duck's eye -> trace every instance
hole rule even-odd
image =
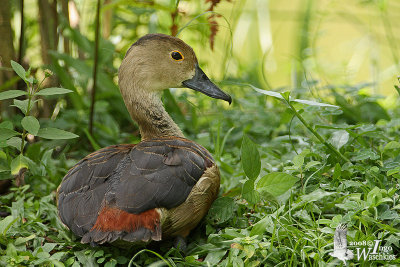
[[[177,51],[172,51],[170,54],[171,58],[175,60],[176,61],[182,61],[184,58],[181,52]]]

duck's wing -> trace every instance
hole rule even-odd
[[[95,222],[105,194],[110,186],[109,182],[112,178],[115,170],[120,162],[125,158],[135,145],[115,145],[106,147],[90,154],[80,161],[72,168],[68,172],[63,179],[57,191],[58,195],[58,211],[61,221],[73,231],[77,236],[82,236],[92,228]]]
[[[128,148],[116,146],[98,151],[95,157],[102,158],[103,164],[97,158],[95,166],[90,156],[67,174],[59,190],[59,207],[61,220],[77,235],[83,236],[82,242],[93,242],[98,243],[111,242],[118,238],[130,241],[136,241],[161,240],[161,231],[160,227],[161,215],[157,208],[173,208],[184,202],[193,187],[204,173],[205,169],[212,166],[214,162],[210,154],[202,147],[186,139],[172,137],[144,141],[133,147]]]

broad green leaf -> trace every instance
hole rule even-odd
[[[15,240],[14,244],[17,246],[25,243],[30,240],[34,239],[36,236],[36,234],[33,234],[27,237],[19,237]]]
[[[233,199],[229,197],[220,197],[214,201],[208,213],[207,218],[217,224],[220,224],[227,221],[234,216],[235,203]]]
[[[40,126],[39,122],[35,117],[31,116],[27,116],[22,119],[21,123],[24,129],[26,130],[33,135],[37,135],[40,128]]]
[[[3,148],[7,147],[8,146],[6,142],[6,140],[0,140],[0,149]],[[0,155],[1,153],[3,151],[0,151]],[[1,132],[1,128],[0,130]]]
[[[20,151],[21,149],[22,139],[19,137],[12,137],[6,141],[7,145],[10,146],[14,147]]]
[[[259,153],[256,144],[254,144],[245,134],[243,137],[241,149],[241,160],[243,169],[247,177],[251,179],[256,179],[258,176],[260,172],[261,168],[261,162]]]
[[[99,257],[104,255],[104,251],[103,250],[99,250],[98,252],[97,250],[93,256],[94,257]]]
[[[26,76],[26,72],[24,68],[18,63],[12,60],[11,61],[11,66],[18,76],[22,78],[25,82],[27,80]]]
[[[13,159],[11,162],[10,166],[11,170],[11,174],[13,175],[17,175],[21,169],[26,168],[28,168],[28,161],[24,156],[20,154],[20,155]]]
[[[400,167],[398,167],[387,171],[387,176],[391,176],[392,175],[400,172]]]
[[[13,130],[12,130],[5,128],[0,128],[0,141],[9,139],[10,138],[14,136],[19,135],[19,133]]]
[[[46,96],[53,95],[64,94],[69,93],[74,91],[68,89],[55,87],[51,87],[53,88],[46,88],[41,90],[34,95],[38,95]]]
[[[8,167],[0,165],[0,180],[8,180],[13,179],[13,177],[10,173],[10,169]],[[1,243],[1,238],[0,241]]]
[[[266,191],[275,197],[283,194],[293,186],[298,180],[299,179],[289,174],[278,172],[274,172],[268,174],[264,176],[258,181],[257,185],[257,189],[261,193],[263,192],[261,191]]]
[[[303,154],[300,154],[296,155],[293,159],[293,163],[294,165],[297,169],[303,166],[304,162],[304,156]]]
[[[286,91],[279,94],[286,100],[289,101],[290,99],[290,91]]]
[[[210,264],[207,266],[217,266],[218,263],[221,262],[222,258],[226,255],[228,251],[225,249],[220,249],[216,248],[209,251],[205,259],[204,258],[204,263]]]
[[[6,166],[0,165],[0,172],[5,172],[10,171]]]
[[[395,211],[391,210],[387,210],[385,211],[381,214],[378,217],[382,220],[390,220],[399,219],[399,214]]]
[[[384,153],[389,150],[398,149],[400,148],[400,143],[396,141],[391,141],[385,145],[383,152]]]
[[[24,100],[21,101],[21,100],[14,99],[14,104],[11,106],[14,106],[18,108],[25,114],[27,114],[28,109],[28,105],[29,101],[28,99]]]
[[[255,249],[254,245],[244,245],[244,251],[246,255],[247,258],[251,258],[255,253]]]
[[[5,121],[0,123],[0,128],[6,128],[12,130],[13,130],[14,126],[13,128],[13,125],[11,121]]]
[[[46,244],[42,245],[42,248],[44,252],[50,253],[57,245],[56,243],[45,243]]]
[[[50,258],[51,255],[47,252],[41,251],[43,252],[38,252],[36,255],[37,258],[40,259],[46,259]]]
[[[8,230],[12,225],[13,224],[19,219],[17,218],[13,219],[15,218],[11,215],[6,217],[0,221],[0,235],[5,236],[5,235]]]
[[[332,179],[335,180],[340,178],[341,176],[341,170],[342,172],[341,165],[338,163],[336,163],[334,170],[333,176]]]
[[[339,149],[345,145],[348,142],[349,138],[349,133],[346,131],[344,130],[334,131],[330,139],[330,143],[336,148]]]
[[[266,216],[255,224],[251,230],[250,235],[251,236],[257,235],[261,236],[262,235],[266,232],[273,233],[274,225],[274,223],[271,215],[268,215]]]
[[[2,100],[14,98],[27,94],[27,92],[20,90],[9,90],[0,93],[0,100]]]
[[[375,160],[379,158],[379,156],[371,149],[362,149],[356,152],[358,153],[355,153],[355,156],[351,159],[354,161],[359,161],[368,159]]]
[[[242,197],[250,204],[255,204],[259,202],[259,194],[254,188],[254,180],[248,180],[243,184],[242,193]]]
[[[49,139],[70,139],[79,137],[79,136],[73,133],[65,131],[60,129],[54,128],[41,128],[36,135],[42,138]]]
[[[321,162],[319,161],[311,161],[309,162],[308,162],[304,168],[306,170],[308,170],[317,165],[321,165]]]
[[[360,205],[355,201],[346,201],[345,203],[341,204],[342,203],[338,204],[336,204],[334,205],[342,209],[347,210],[355,210],[355,211],[359,209],[360,209]]]
[[[313,202],[318,201],[327,196],[329,196],[333,194],[337,194],[334,192],[329,192],[319,189],[318,189],[314,191],[309,193],[309,194],[301,196],[301,200],[300,204],[305,203]]]

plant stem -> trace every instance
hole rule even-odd
[[[29,84],[27,84],[28,92],[28,101],[27,110],[25,116],[29,116],[30,111],[31,107],[30,108],[31,104],[32,96],[33,96],[34,92],[33,84],[31,85],[32,87],[33,88],[29,89]],[[23,129],[21,144],[21,150],[20,148],[21,155],[23,155],[23,151],[25,143],[25,139],[27,135],[26,131],[27,130]]]
[[[97,1],[96,17],[95,42],[94,61],[93,76],[93,85],[91,97],[90,115],[89,122],[89,132],[92,136],[93,128],[94,110],[97,82],[97,78],[98,58],[99,36],[100,18],[100,12],[101,0]]]
[[[311,125],[307,123],[305,119],[300,115],[295,108],[288,99],[284,98],[283,98],[286,103],[294,113],[295,115],[310,132],[323,144],[330,150],[334,153],[340,158],[346,162],[350,162],[350,160],[348,159],[341,153],[331,144],[326,141],[317,131],[315,131]]]

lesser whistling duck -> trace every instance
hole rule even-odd
[[[165,110],[159,96],[163,89],[174,87],[187,87],[203,93],[211,97],[231,102],[231,97],[214,85],[199,67],[194,51],[180,39],[162,34],[148,34],[141,38],[128,49],[119,69],[119,86],[126,106],[132,118],[139,126],[142,141],[136,145],[124,144],[109,146],[92,153],[80,161],[67,173],[58,189],[58,209],[61,220],[74,233],[82,238],[80,242],[94,245],[113,242],[119,239],[130,242],[146,242],[175,237],[179,238],[186,237],[207,213],[212,203],[216,199],[220,184],[219,170],[209,152],[201,146],[187,139]]]

